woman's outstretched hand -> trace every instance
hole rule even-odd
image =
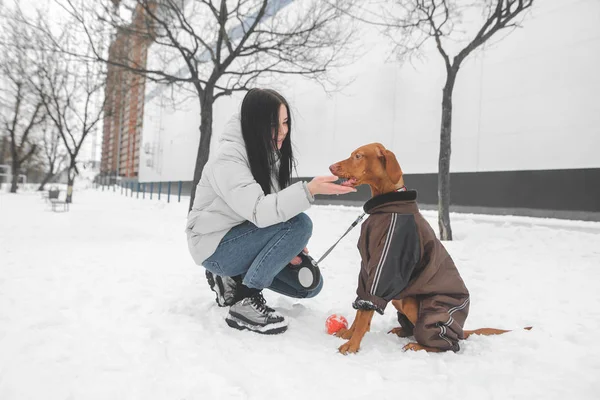
[[[336,194],[345,194],[357,191],[354,187],[344,186],[338,184],[332,183],[339,179],[338,177],[332,175],[330,176],[318,176],[311,180],[307,185],[309,190],[313,196],[317,194],[331,195]]]

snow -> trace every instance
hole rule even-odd
[[[356,247],[358,229],[354,230],[322,264],[325,285],[322,293],[314,299],[296,300],[265,292],[268,302],[291,319],[286,334],[266,337],[229,328],[224,321],[227,310],[217,307],[205,281],[203,269],[195,265],[188,254],[184,232],[187,198],[177,203],[121,196],[118,191],[76,191],[70,213],[51,213],[38,194],[0,194],[0,400],[25,399],[329,399],[456,398],[477,399],[598,398],[600,369],[600,342],[594,335],[600,331],[600,223],[492,216],[452,214],[455,242],[446,243],[471,293],[472,305],[466,328],[491,327],[517,329],[507,335],[492,337],[472,337],[462,343],[460,353],[431,354],[400,351],[409,340],[386,334],[396,325],[394,308],[388,307],[384,316],[376,316],[358,354],[344,357],[336,352],[343,341],[325,333],[325,318],[337,312],[352,321],[359,257]],[[317,258],[341,235],[360,212],[359,208],[315,206],[308,211],[315,224],[309,250]],[[435,228],[436,214],[423,212]],[[532,332],[518,329],[532,324]]]

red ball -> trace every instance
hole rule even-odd
[[[340,315],[334,314],[330,316],[329,316],[326,321],[326,325],[327,333],[329,334],[333,334],[337,332],[341,329],[344,328],[348,329],[348,323],[345,317]]]

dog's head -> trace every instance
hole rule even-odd
[[[338,162],[330,166],[330,170],[334,175],[346,180],[341,185],[354,187],[365,184],[370,185],[372,189],[376,187],[378,192],[404,185],[402,175],[402,171],[393,152],[389,151],[381,143],[371,143],[373,144],[364,145],[353,151],[348,159]]]

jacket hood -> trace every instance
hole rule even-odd
[[[229,142],[236,143],[242,145],[245,149],[245,143],[244,139],[242,135],[241,127],[240,114],[235,114],[227,123],[221,136],[219,140],[219,144],[223,144]],[[280,154],[276,150],[272,166],[273,164],[278,172],[279,166]]]
[[[222,143],[225,142],[233,142],[245,145],[245,143],[242,134],[241,127],[240,114],[235,114],[227,123],[225,127],[221,137],[219,141]]]

